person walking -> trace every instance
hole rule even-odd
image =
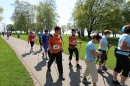
[[[11,33],[7,32],[7,41],[9,38],[10,34]]]
[[[42,40],[43,32],[41,30],[39,34],[38,35],[38,36],[40,47],[40,51],[42,51]]]
[[[95,34],[94,36],[93,34],[92,40],[87,43],[86,48],[86,56],[85,57],[86,69],[84,73],[84,77],[82,81],[84,84],[90,84],[90,82],[88,82],[86,77],[89,76],[90,73],[91,75],[93,86],[98,86],[96,84],[98,81],[98,74],[97,70],[96,65],[94,62],[96,58],[96,56],[101,56],[102,52],[98,51],[96,51],[95,44],[99,43],[100,39],[102,38],[99,34]]]
[[[54,34],[50,36],[48,43],[48,44],[50,51],[51,55],[50,59],[48,63],[48,69],[49,73],[51,70],[51,66],[55,59],[56,59],[57,67],[58,67],[59,77],[60,79],[65,80],[65,78],[63,76],[63,71],[62,58],[62,42],[60,38],[60,36],[61,28],[58,26],[56,26],[55,29],[55,33]]]
[[[121,35],[121,37],[119,39],[118,43],[118,47],[116,48],[115,49],[116,65],[115,69],[114,67],[113,75],[113,79],[112,80],[113,84],[120,86],[126,86],[125,83],[125,82],[128,77],[128,75],[130,71],[130,61],[129,57],[130,49],[130,25],[126,25],[122,31],[123,31],[123,35]],[[121,78],[120,82],[117,80],[118,72],[119,74],[122,70]]]
[[[42,52],[43,58],[45,53],[46,60],[48,60],[47,53],[48,55],[48,41],[49,39],[48,30],[45,30],[45,34],[42,36],[42,40],[41,40],[44,50],[43,54]]]
[[[104,33],[104,35],[103,35],[101,40],[99,44],[99,51],[103,52],[102,53],[102,55],[101,55],[99,64],[98,69],[98,73],[105,73],[103,72],[102,72],[101,67],[103,70],[107,70],[107,68],[105,66],[105,65],[107,58],[107,52],[106,54],[107,47],[110,48],[111,46],[111,44],[108,44],[107,37],[109,37],[111,33],[111,31],[109,30],[105,30]]]
[[[34,52],[33,49],[34,44],[36,39],[35,36],[31,30],[29,37],[28,35],[28,43],[30,43],[31,47],[31,48],[30,52]]]
[[[82,42],[77,42],[77,37],[75,36],[76,32],[76,30],[74,29],[72,29],[72,34],[69,38],[69,44],[68,48],[69,52],[69,66],[72,67],[73,67],[72,63],[71,62],[73,54],[73,51],[75,53],[76,57],[76,65],[77,69],[81,69],[81,66],[79,64],[79,52],[77,48],[77,44],[82,44]]]

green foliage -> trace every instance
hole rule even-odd
[[[130,1],[120,0],[77,0],[77,4],[76,2],[74,10],[72,14],[73,20],[79,28],[77,29],[84,30],[86,28],[88,33],[88,37],[90,37],[90,34],[96,31],[101,32],[103,30],[107,29],[112,31],[114,35],[115,34],[118,33],[122,30],[120,30],[123,25],[128,24],[130,20],[129,18],[130,12],[129,13],[130,7]]]
[[[3,12],[3,8],[0,7],[0,23],[2,21],[3,17],[1,15]]]
[[[0,52],[1,53],[0,56],[0,70],[1,74],[0,72],[0,77],[3,77],[1,78],[0,79],[0,86],[34,86],[33,81],[28,72],[21,62],[18,58],[16,54],[15,53],[5,41],[0,37],[0,41],[1,45]]]
[[[48,0],[43,3],[44,2],[39,2],[39,5],[33,5],[29,3],[30,2],[16,0],[14,4],[12,4],[15,8],[14,12],[11,18],[12,21],[14,21],[14,28],[17,30],[23,31],[27,32],[31,30],[36,31],[40,30],[40,29],[44,30],[42,29],[48,29],[49,31],[52,30],[53,27],[56,26],[57,19],[58,17],[58,13],[57,15],[56,10],[55,6],[56,8],[55,2],[52,1],[54,0]]]

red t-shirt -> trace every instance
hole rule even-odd
[[[8,33],[7,31],[7,35],[10,35],[9,31]]]
[[[34,42],[35,40],[35,35],[34,34],[30,34],[28,37],[30,42]]]

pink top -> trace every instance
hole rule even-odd
[[[35,41],[34,38],[35,40],[35,35],[34,34],[30,34],[28,37],[30,42],[34,42]]]
[[[9,31],[8,33],[7,31],[7,35],[10,35]]]

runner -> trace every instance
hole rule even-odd
[[[39,42],[40,44],[40,51],[42,51],[42,39],[41,41],[43,34],[43,32],[41,30],[40,33],[38,35]]]
[[[10,34],[11,33],[7,32],[7,41],[9,38]]]
[[[6,33],[2,32],[3,38],[4,36],[4,34]]]
[[[95,45],[93,45],[99,43],[99,42],[102,37],[100,35],[96,34],[92,37],[92,40],[87,43],[86,48],[86,54],[85,58],[86,68],[84,75],[83,81],[81,81],[85,84],[89,84],[91,83],[87,81],[86,77],[90,74],[91,74],[91,78],[92,80],[93,86],[98,86],[96,84],[98,81],[98,74],[97,70],[96,65],[94,62],[96,58],[94,57],[99,56],[102,54],[100,51],[96,51]]]
[[[45,30],[45,34],[42,36],[42,40],[41,40],[44,50],[44,52],[42,54],[44,58],[44,54],[45,52],[46,60],[48,60],[47,56],[48,52],[48,41],[49,39],[48,30]]]
[[[50,60],[51,55],[49,47],[48,49],[48,56]],[[63,39],[61,33],[60,34],[60,38],[63,44],[64,47],[64,45]],[[62,51],[63,53],[63,50]]]
[[[81,67],[78,62],[79,60],[79,52],[77,48],[77,44],[82,44],[82,42],[77,42],[77,37],[75,36],[76,32],[76,30],[74,29],[72,29],[72,34],[69,38],[69,44],[68,48],[70,56],[69,54],[69,66],[72,67],[74,66],[71,64],[72,57],[73,55],[73,51],[75,53],[76,57],[76,65],[77,69],[81,69]]]
[[[36,39],[35,36],[31,30],[29,37],[28,35],[28,44],[30,41],[31,48],[30,52],[34,52],[33,49],[34,43]]]
[[[108,45],[107,37],[109,37],[111,33],[111,31],[107,30],[105,30],[104,33],[104,35],[103,35],[99,45],[99,51],[103,52],[102,53],[102,55],[101,55],[99,64],[98,69],[98,73],[105,73],[103,72],[102,72],[101,68],[101,66],[103,70],[107,70],[107,67],[106,69],[105,65],[107,58],[107,56],[106,51],[108,46],[110,49],[111,45],[109,43]]]
[[[125,29],[121,31],[125,32],[123,34],[119,39],[118,46],[115,50],[116,62],[116,67],[114,68],[113,75],[113,81],[112,79],[113,84],[115,84],[119,86],[126,86],[125,83],[126,80],[130,71],[130,61],[129,57],[130,49],[130,25],[127,25],[123,28]],[[118,73],[120,73],[122,70],[122,73],[120,83],[119,82],[117,79]]]
[[[51,69],[50,68],[54,60],[56,59],[57,67],[58,67],[59,77],[60,79],[65,80],[65,78],[63,76],[63,72],[62,59],[62,42],[60,38],[60,34],[61,28],[58,26],[56,26],[55,29],[55,33],[54,34],[50,36],[48,43],[51,54],[51,57],[48,63],[48,70],[50,73]]]

